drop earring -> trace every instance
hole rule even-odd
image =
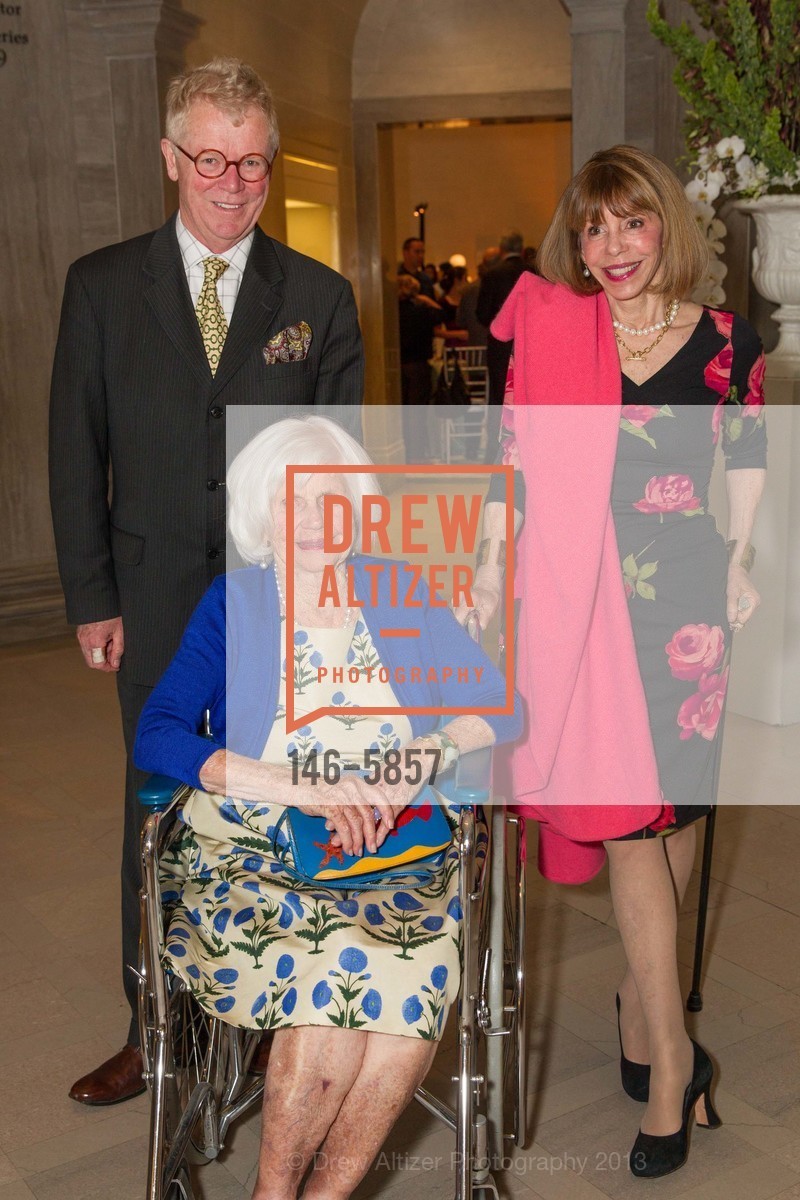
[[[588,278],[592,275],[588,267],[584,262],[582,265],[582,273],[585,278]]]

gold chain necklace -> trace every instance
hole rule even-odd
[[[643,359],[648,354],[659,344],[671,327],[681,306],[679,300],[673,300],[668,307],[665,316],[663,328],[653,342],[639,350],[633,350],[622,338],[615,327],[614,334],[616,341],[627,353],[627,361]]]

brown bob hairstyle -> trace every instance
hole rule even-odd
[[[583,276],[579,237],[588,223],[600,221],[604,207],[620,218],[648,212],[659,217],[662,224],[662,250],[658,278],[651,290],[659,295],[683,299],[694,289],[704,274],[709,260],[708,249],[683,188],[673,171],[651,154],[629,145],[617,145],[592,156],[574,177],[563,193],[537,254],[537,269],[549,281],[566,285],[575,293],[589,295],[598,293],[602,288],[595,278]]]

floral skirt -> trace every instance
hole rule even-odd
[[[660,816],[653,823],[618,840],[667,836],[706,815],[716,798],[721,741],[720,730],[728,679],[732,635],[726,617],[727,550],[711,519],[697,515],[693,525],[665,521],[662,526],[654,517],[617,518],[616,529],[639,669],[645,695],[664,805]]]
[[[236,804],[236,810],[221,797],[195,791],[183,809],[184,827],[162,862],[162,896],[171,909],[164,964],[182,978],[206,1011],[235,1025],[266,1030],[307,1025],[347,1027],[438,1040],[459,987],[462,912],[458,896],[458,850],[451,844],[437,878],[425,888],[389,888],[384,891],[347,892],[300,884],[272,857],[267,832],[282,811],[279,805]],[[457,810],[445,809],[455,829]]]

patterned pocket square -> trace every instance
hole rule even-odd
[[[312,332],[310,326],[303,321],[296,324],[291,325],[272,337],[263,349],[264,358],[267,365],[300,361],[307,357],[312,338]]]

